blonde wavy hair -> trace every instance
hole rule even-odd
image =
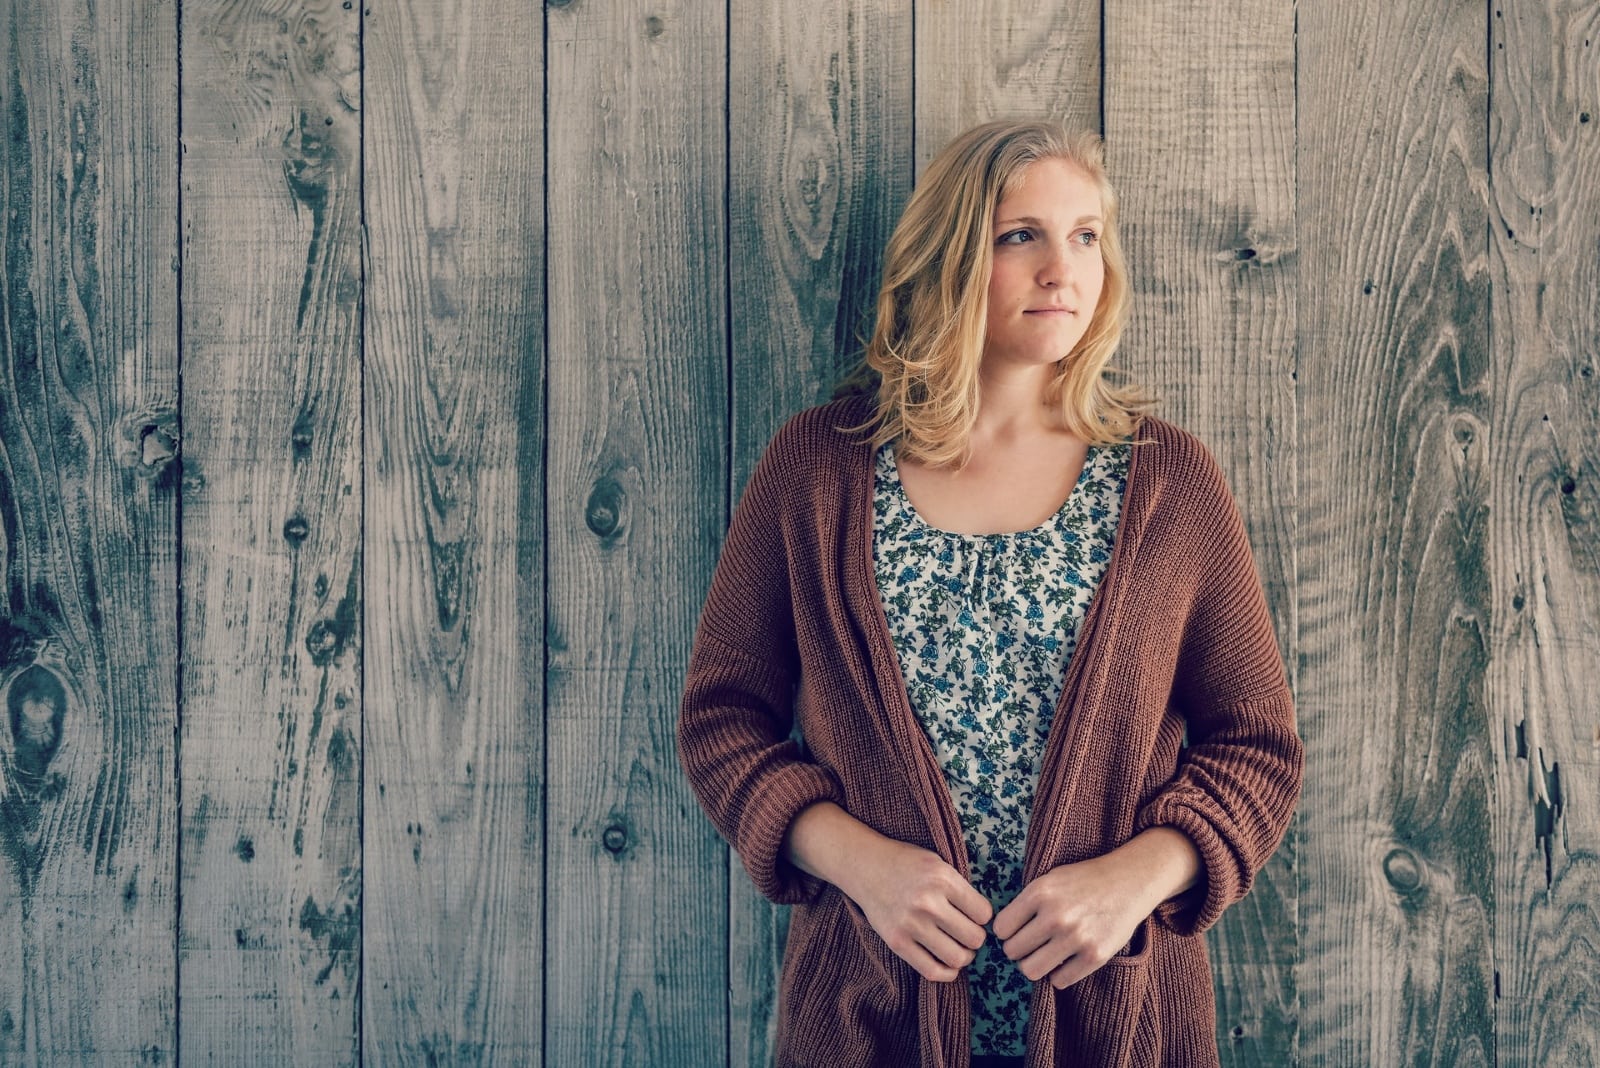
[[[1102,199],[1104,223],[1099,242],[1105,269],[1101,296],[1085,335],[1059,360],[1046,392],[1046,403],[1058,405],[1066,429],[1090,442],[1101,445],[1126,440],[1158,400],[1136,383],[1113,384],[1106,378],[1126,324],[1130,287],[1117,225],[1117,201],[1105,171],[1103,141],[1091,131],[1075,132],[1047,121],[1001,120],[978,125],[958,136],[929,163],[888,241],[874,329],[858,365],[838,384],[834,396],[876,393],[874,416],[853,431],[870,433],[874,447],[897,438],[900,453],[934,466],[964,466],[970,456],[970,438],[979,405],[979,371],[985,340],[995,212],[1003,196],[1016,186],[1025,167],[1041,159],[1065,159],[1095,181]]]

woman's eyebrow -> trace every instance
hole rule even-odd
[[[1007,226],[1015,224],[1023,224],[1037,226],[1042,226],[1042,221],[1036,217],[1024,216],[1011,219],[997,220],[995,226]],[[1095,214],[1088,214],[1078,217],[1071,225],[1076,226],[1089,222],[1103,222],[1102,218]]]

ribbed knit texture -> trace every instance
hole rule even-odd
[[[829,799],[883,834],[930,849],[967,874],[966,850],[943,774],[910,707],[871,565],[872,448],[841,429],[866,419],[866,401],[852,398],[800,412],[781,429],[758,464],[734,515],[696,633],[679,718],[679,755],[700,802],[768,899],[795,905],[779,987],[778,1065],[967,1066],[969,1057],[966,983],[928,983],[892,953],[842,892],[789,866],[779,853],[788,825],[807,804]],[[1202,933],[1245,893],[1285,832],[1298,796],[1303,757],[1286,678],[1244,527],[1218,465],[1198,438],[1157,417],[1144,418],[1133,453],[1114,553],[1083,622],[1051,729],[1029,827],[1025,877],[1104,854],[1151,825],[1171,826],[1189,835],[1203,858],[1198,887],[1157,909],[1124,953],[1066,991],[1035,985],[1028,1032],[1029,1066],[1217,1066],[1212,982]]]

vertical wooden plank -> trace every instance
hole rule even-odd
[[[292,5],[211,1],[182,7],[183,532],[182,893],[179,976],[181,1058],[188,1062],[347,1064],[357,1061],[361,899],[361,514],[359,301],[361,284],[359,11],[332,0]]]
[[[364,42],[366,100],[364,170],[369,240],[365,382],[366,582],[375,591],[366,613],[364,1063],[539,1064],[541,1057],[542,728],[543,138],[542,9],[512,0],[368,4]]]
[[[1292,682],[1295,674],[1295,481],[1294,340],[1297,266],[1294,209],[1294,20],[1292,7],[1273,0],[1232,0],[1221,6],[1174,7],[1154,0],[1109,0],[1105,9],[1105,125],[1110,169],[1122,200],[1123,233],[1135,291],[1131,323],[1117,362],[1163,398],[1162,412],[1204,439],[1224,470],[1246,523]],[[1218,1018],[1218,1043],[1225,1065],[1286,1065],[1294,1062],[1297,1018],[1294,846],[1292,830],[1245,898],[1208,934]]]
[[[1491,620],[1488,543],[1490,393],[1486,190],[1487,90],[1484,6],[1464,3],[1352,4],[1316,0],[1299,5],[1298,203],[1304,299],[1299,310],[1299,462],[1300,688],[1308,769],[1298,818],[1303,1062],[1322,1065],[1483,1064],[1494,1060],[1493,946],[1495,867],[1491,843],[1494,733],[1485,699]]]
[[[730,105],[729,214],[732,401],[730,502],[736,500],[768,440],[789,414],[826,399],[836,379],[854,364],[871,326],[885,245],[909,190],[911,147],[911,12],[909,0],[886,0],[864,5],[844,0],[801,8],[742,0],[731,7]],[[737,857],[729,854],[729,1065],[750,1068],[771,1064],[778,975],[789,910],[770,906],[755,892]]]
[[[97,18],[93,4],[0,2],[0,101],[5,149],[0,161],[0,209],[4,217],[0,321],[0,720],[0,1063],[169,1063],[174,1056],[177,779],[175,773],[177,598],[177,294],[175,278],[177,125],[175,15],[170,5],[142,1]]]
[[[676,0],[599,5],[579,0],[547,9],[549,339],[547,706],[546,1060],[555,1065],[713,1065],[726,1059],[726,867],[678,765],[675,748],[676,709],[697,613],[721,537],[726,471],[725,136],[726,25],[724,7]]]
[[[915,6],[915,157],[917,174],[940,149],[963,130],[990,119],[1013,117],[1044,117],[1091,129],[1101,128],[1101,3],[1088,0],[923,0]]]
[[[1498,969],[1496,1033],[1500,1063],[1517,1065],[1600,1064],[1600,860],[1600,551],[1600,220],[1600,4],[1587,0],[1520,0],[1493,4],[1490,165],[1494,377],[1490,456],[1494,656],[1487,684],[1498,779],[1494,849],[1497,914],[1494,958]]]

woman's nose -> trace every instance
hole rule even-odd
[[[1072,276],[1072,267],[1069,250],[1065,247],[1052,244],[1047,249],[1044,260],[1040,265],[1038,280],[1041,285],[1050,288],[1057,288],[1068,283]]]

